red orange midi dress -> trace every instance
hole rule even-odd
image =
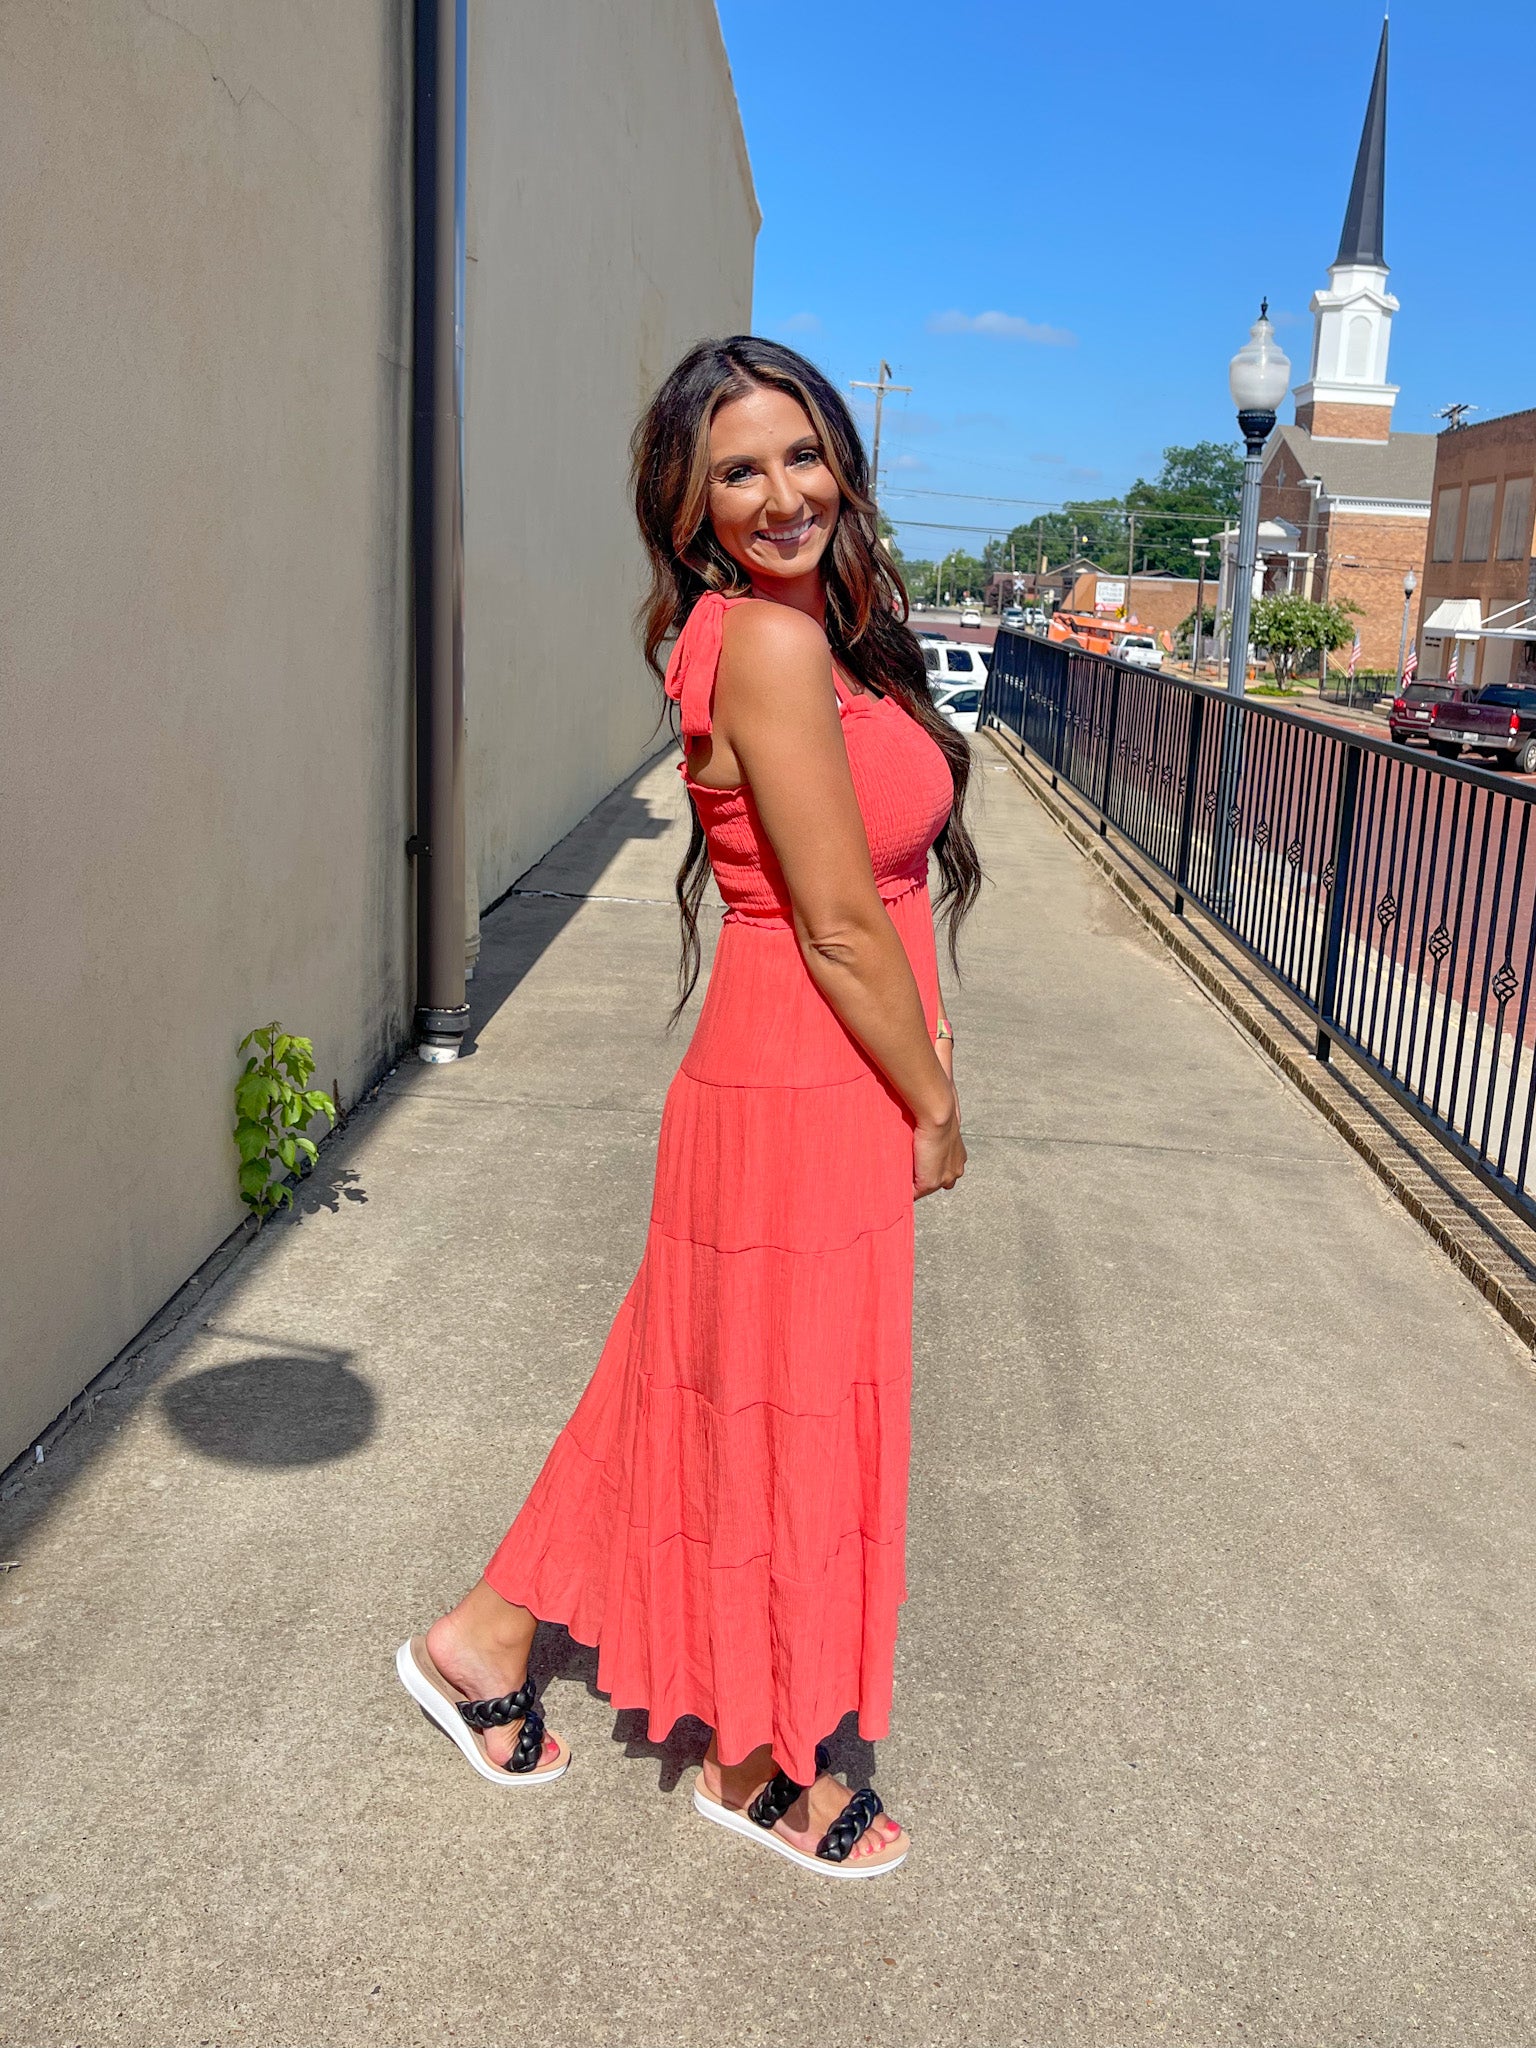
[[[689,781],[726,913],[699,1022],[665,1101],[647,1249],[588,1386],[485,1575],[497,1592],[599,1649],[598,1683],[617,1707],[646,1707],[653,1741],[687,1713],[715,1728],[722,1760],[733,1764],[764,1742],[796,1782],[815,1780],[815,1746],[854,1708],[866,1740],[887,1734],[904,1559],[909,1450],[913,1252],[912,1126],[903,1105],[813,984],[795,940],[784,879],[747,788],[717,791]],[[938,986],[926,862],[951,805],[952,779],[942,752],[895,700],[853,691],[837,678],[842,727],[879,891],[908,952],[931,1029],[937,1022]],[[685,736],[707,734],[725,612],[733,601],[709,594],[694,606],[666,672]]]

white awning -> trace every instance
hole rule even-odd
[[[1422,631],[1425,638],[1446,639],[1470,639],[1480,637],[1482,630],[1482,614],[1479,599],[1443,599],[1423,625]]]

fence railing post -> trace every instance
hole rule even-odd
[[[1204,720],[1205,698],[1196,690],[1191,692],[1183,796],[1175,868],[1174,915],[1183,916],[1189,871],[1196,797],[1196,778]]]
[[[1319,1062],[1327,1063],[1331,1054],[1331,1034],[1327,1027],[1333,1024],[1347,908],[1347,880],[1353,844],[1361,765],[1361,749],[1341,740],[1342,753],[1335,798],[1335,816],[1331,862],[1332,874],[1325,947],[1317,1006],[1318,1023],[1314,1051]]]
[[[1105,756],[1098,803],[1100,814],[1099,834],[1106,838],[1109,820],[1109,808],[1122,674],[1118,667],[1110,671],[1110,700],[1106,728]]]

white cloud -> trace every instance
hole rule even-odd
[[[935,333],[974,333],[1046,346],[1075,346],[1077,338],[1071,331],[1033,322],[1026,318],[993,310],[971,315],[952,309],[929,317],[927,329]]]
[[[778,331],[782,334],[819,334],[822,330],[822,323],[820,317],[811,312],[803,310],[778,323]]]
[[[919,457],[907,452],[901,452],[888,465],[890,469],[907,472],[929,472],[932,466]]]

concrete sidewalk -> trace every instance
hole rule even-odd
[[[447,1070],[404,1066],[324,1157],[296,1218],[273,1225],[2,1510],[0,1598],[6,1947],[0,2039],[11,2044],[774,2044],[1331,2044],[1517,2044],[1531,2039],[1536,1383],[1517,1343],[1317,1117],[1276,1079],[983,749],[983,849],[991,874],[954,1002],[972,1167],[961,1192],[920,1206],[913,1526],[894,1731],[874,1780],[916,1839],[908,1870],[877,1887],[819,1885],[697,1821],[685,1776],[705,1737],[686,1723],[662,1751],[592,1691],[593,1656],[558,1636],[540,1645],[551,1719],[578,1749],[570,1779],[541,1795],[486,1788],[426,1726],[393,1682],[392,1649],[474,1578],[580,1391],[642,1247],[659,1106],[682,1044],[662,1031],[676,955],[677,782],[661,762],[593,814],[488,924],[472,1057]],[[845,1729],[837,1760],[861,1774],[871,1759]]]

